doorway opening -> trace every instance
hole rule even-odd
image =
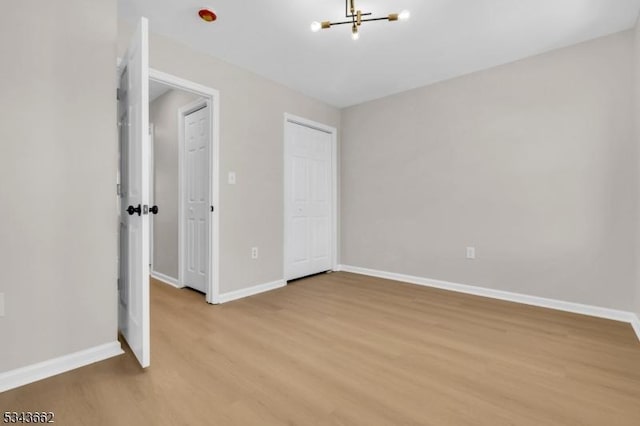
[[[149,73],[149,120],[153,138],[150,183],[150,197],[158,212],[152,219],[150,232],[151,254],[150,276],[179,288],[187,287],[203,293],[207,302],[218,303],[218,177],[218,91],[151,69]]]

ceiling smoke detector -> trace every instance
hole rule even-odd
[[[198,14],[203,21],[208,22],[208,23],[213,22],[217,19],[217,16],[212,10],[205,8],[199,10]]]

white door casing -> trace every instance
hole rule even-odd
[[[120,66],[118,114],[119,124],[120,164],[120,256],[118,290],[119,329],[140,364],[144,368],[150,365],[149,265],[149,149],[148,84],[149,80],[148,59],[148,21],[142,17]]]
[[[306,120],[289,118],[285,122],[285,279],[290,280],[330,270],[335,266],[335,130]]]
[[[149,206],[155,205],[155,141],[154,143],[155,135],[154,123],[150,123],[149,126]],[[154,215],[149,215],[149,237],[150,251],[149,258],[150,272],[153,272],[154,258]]]
[[[220,254],[219,245],[220,210],[219,189],[219,180],[220,158],[219,154],[220,136],[219,132],[220,110],[220,96],[218,90],[151,68],[149,72],[150,80],[170,86],[177,89],[200,95],[205,100],[209,110],[209,126],[210,130],[209,139],[210,143],[209,150],[210,154],[208,161],[209,202],[215,209],[210,212],[209,223],[208,254],[208,277],[206,299],[208,303],[216,304],[220,302],[219,263]],[[184,163],[183,154],[183,130],[180,128],[179,171],[181,182],[183,179]],[[182,246],[184,231],[183,209],[181,205],[178,210],[179,220],[179,241]],[[184,275],[182,265],[184,264],[183,247],[179,251],[179,270],[178,285],[182,287]],[[181,183],[179,189],[179,203],[182,203],[182,194],[184,190]],[[178,120],[179,126],[184,126],[183,118],[179,115]],[[193,111],[195,107],[186,111]],[[159,206],[161,212],[163,206]]]
[[[207,294],[209,267],[209,217],[210,213],[209,190],[209,157],[210,113],[206,101],[200,101],[195,106],[191,105],[180,111],[183,121],[183,167],[182,216],[184,221],[182,237],[183,257],[183,284]]]

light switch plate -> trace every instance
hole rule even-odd
[[[467,247],[466,250],[466,258],[469,259],[474,259],[476,258],[476,254],[475,247]]]

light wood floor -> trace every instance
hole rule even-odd
[[[626,324],[343,273],[332,273],[301,281],[278,290],[220,306],[207,305],[200,294],[154,282],[152,286],[152,362],[147,372],[139,369],[131,353],[1,394],[0,410],[55,411],[57,423],[63,425],[342,425],[640,425],[640,346],[630,326]]]

